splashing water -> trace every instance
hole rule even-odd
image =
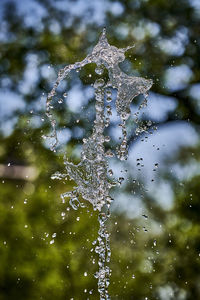
[[[53,109],[52,100],[56,94],[57,88],[62,80],[73,70],[78,70],[88,64],[93,63],[97,65],[95,72],[99,75],[103,75],[103,67],[108,70],[109,79],[106,83],[103,78],[97,79],[94,84],[96,118],[94,122],[93,131],[91,135],[88,139],[83,139],[83,144],[80,163],[76,165],[71,162],[65,157],[64,164],[65,164],[66,174],[61,174],[59,171],[52,175],[52,179],[66,179],[68,175],[69,178],[75,181],[77,185],[72,192],[68,192],[60,195],[64,203],[66,198],[70,198],[70,203],[73,208],[77,210],[79,206],[85,206],[80,201],[79,196],[91,203],[94,209],[99,211],[99,228],[97,240],[92,243],[96,245],[95,250],[99,257],[98,265],[99,269],[95,276],[98,280],[98,289],[101,300],[110,299],[108,292],[110,273],[109,263],[111,254],[109,238],[109,234],[106,228],[106,223],[110,216],[110,205],[113,200],[110,195],[110,189],[117,183],[110,179],[108,175],[112,175],[111,170],[108,170],[108,158],[112,157],[116,155],[120,160],[126,160],[128,156],[127,135],[126,122],[130,115],[130,104],[135,97],[140,94],[144,94],[146,99],[147,93],[152,85],[152,80],[148,80],[140,77],[129,76],[120,70],[119,63],[125,60],[125,53],[130,47],[119,49],[109,44],[106,37],[106,32],[104,28],[97,44],[93,49],[92,53],[87,56],[83,61],[72,64],[65,67],[59,71],[57,79],[51,91],[48,95],[46,102],[46,114],[50,121],[52,128],[52,132],[49,138],[54,139],[51,148],[55,153],[58,140],[56,129],[56,121],[53,116]],[[112,88],[117,89],[116,108],[117,112],[120,117],[123,137],[121,145],[116,148],[116,153],[112,153],[111,149],[105,151],[104,143],[110,140],[110,137],[104,135],[105,128],[109,126],[112,113],[110,105],[106,106],[107,110],[105,116],[104,109],[104,96],[109,104],[112,99]]]

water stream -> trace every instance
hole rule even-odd
[[[121,160],[126,160],[128,156],[128,152],[126,122],[130,115],[130,105],[132,101],[137,95],[142,94],[146,96],[153,83],[151,80],[140,77],[129,76],[120,69],[119,63],[125,60],[125,53],[130,47],[120,49],[109,44],[106,37],[106,30],[104,29],[97,44],[89,55],[82,61],[66,66],[60,70],[56,81],[46,100],[46,114],[52,126],[52,133],[48,136],[53,141],[51,145],[51,150],[55,152],[59,142],[56,129],[57,124],[53,112],[54,108],[52,102],[57,93],[57,89],[62,80],[66,78],[72,70],[79,69],[90,63],[95,63],[97,66],[95,72],[100,76],[93,84],[95,96],[95,104],[96,118],[94,122],[92,134],[89,138],[83,140],[83,144],[80,163],[76,165],[71,162],[65,157],[64,162],[66,171],[65,174],[58,172],[52,175],[52,179],[67,179],[68,177],[73,180],[76,184],[73,191],[62,194],[61,197],[64,203],[68,197],[71,205],[75,210],[80,206],[84,206],[83,200],[89,201],[93,205],[93,209],[99,211],[98,219],[99,223],[98,237],[93,243],[95,246],[95,252],[99,255],[98,264],[99,268],[95,275],[98,281],[98,289],[101,300],[110,299],[108,288],[110,280],[110,270],[109,265],[111,253],[110,246],[110,235],[107,229],[106,223],[110,216],[110,205],[113,200],[110,195],[110,189],[118,183],[109,176],[108,159],[115,156]],[[106,151],[104,144],[110,140],[110,136],[105,136],[105,129],[109,126],[112,113],[110,104],[113,89],[117,89],[116,106],[116,110],[120,118],[123,138],[120,145],[113,151],[110,149]],[[103,68],[107,68],[109,78],[106,83],[103,77]],[[107,102],[105,112],[104,98]]]

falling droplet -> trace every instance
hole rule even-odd
[[[94,88],[96,88],[103,87],[105,83],[103,79],[97,79],[94,84]]]
[[[107,97],[106,100],[107,102],[111,102],[112,100],[112,98],[111,97]]]
[[[110,137],[109,136],[105,136],[104,139],[105,142],[110,142]]]
[[[101,66],[97,66],[95,69],[95,73],[99,75],[102,75],[104,71],[103,67]]]
[[[112,176],[113,175],[113,171],[111,170],[112,169],[108,170],[109,175]]]
[[[106,95],[107,97],[111,97],[112,93],[110,89],[109,89],[107,90],[106,91]]]
[[[148,219],[148,216],[144,214],[142,216],[146,219]]]

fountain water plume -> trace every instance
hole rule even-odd
[[[142,94],[146,95],[152,84],[152,80],[127,75],[119,68],[119,63],[125,60],[125,53],[130,47],[120,49],[109,44],[106,35],[106,30],[104,29],[97,44],[86,58],[80,62],[66,66],[60,70],[56,81],[46,100],[46,114],[49,119],[52,126],[52,132],[49,137],[54,139],[50,149],[56,152],[56,147],[59,143],[56,130],[56,121],[53,115],[53,108],[52,101],[57,92],[57,89],[61,81],[73,70],[79,69],[90,63],[95,63],[98,67],[94,70],[98,75],[102,75],[104,67],[108,70],[109,81],[105,82],[103,78],[97,79],[94,84],[96,117],[91,135],[88,139],[83,139],[83,144],[80,163],[76,165],[65,158],[64,162],[66,171],[65,175],[59,172],[52,175],[52,179],[66,179],[68,177],[76,182],[76,186],[72,192],[67,192],[61,195],[62,201],[65,202],[65,198],[70,198],[70,204],[75,209],[84,204],[80,202],[80,196],[85,200],[90,202],[95,210],[99,210],[99,224],[98,239],[93,243],[97,244],[95,250],[99,257],[99,270],[95,275],[98,280],[98,289],[101,300],[110,299],[108,292],[108,288],[110,279],[110,269],[108,265],[110,260],[111,253],[110,249],[109,234],[106,228],[106,223],[110,216],[109,208],[112,201],[110,194],[110,189],[117,183],[108,177],[108,158],[115,156],[111,149],[105,151],[104,143],[111,139],[104,135],[105,128],[109,126],[111,111],[111,107],[107,104],[107,116],[105,116],[104,97],[108,103],[112,100],[111,95],[111,88],[117,89],[116,110],[121,120],[121,125],[123,137],[121,144],[116,150],[117,157],[121,160],[126,160],[128,155],[126,122],[130,115],[130,106],[132,101],[137,95]]]

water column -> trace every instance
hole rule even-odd
[[[99,213],[98,219],[99,223],[98,237],[94,244],[97,244],[94,251],[99,255],[98,263],[99,269],[95,276],[98,280],[98,290],[100,294],[100,299],[102,300],[106,299],[106,300],[110,299],[108,292],[108,288],[110,279],[110,269],[108,265],[110,258],[111,254],[110,247],[110,236],[106,228],[106,223],[110,215],[109,208],[107,205],[108,195],[104,192],[107,191],[106,185],[108,184],[107,179],[107,164],[105,152],[104,141],[105,120],[104,109],[104,95],[105,91],[103,79],[99,79],[94,83],[96,104],[95,103],[96,115],[96,119],[94,122],[93,134],[93,138],[95,138],[97,155],[97,182],[99,185],[97,188],[98,196],[100,203],[105,203],[103,209]]]
[[[114,180],[109,179],[108,174],[112,176],[112,170],[108,170],[108,164],[107,159],[116,155],[110,150],[105,152],[104,142],[111,140],[109,136],[104,136],[104,129],[109,126],[110,120],[109,116],[112,114],[110,105],[106,106],[107,112],[107,116],[104,111],[104,96],[106,88],[107,102],[112,102],[111,93],[111,89],[117,89],[117,94],[115,104],[116,110],[120,118],[123,138],[121,144],[115,150],[117,157],[121,160],[126,160],[128,156],[126,122],[131,115],[130,105],[134,98],[140,94],[146,95],[152,84],[152,80],[142,78],[142,77],[129,76],[120,69],[119,64],[125,60],[125,52],[133,47],[118,48],[109,44],[106,35],[106,30],[104,29],[100,37],[98,42],[90,54],[80,62],[75,62],[74,64],[68,65],[59,71],[57,79],[46,100],[46,115],[51,123],[52,131],[49,136],[43,136],[52,140],[51,149],[55,152],[59,143],[56,130],[57,124],[56,120],[53,114],[53,108],[52,100],[57,96],[57,89],[62,80],[66,78],[72,70],[76,70],[81,68],[88,64],[93,63],[97,65],[95,72],[99,75],[103,75],[103,68],[107,69],[109,77],[107,84],[102,78],[96,80],[94,84],[96,117],[94,123],[92,135],[88,138],[83,140],[83,145],[81,155],[81,160],[79,164],[68,161],[68,157],[64,156],[65,173],[56,172],[51,179],[67,180],[69,178],[74,181],[76,185],[71,192],[66,192],[61,195],[62,201],[65,204],[65,198],[70,198],[69,202],[74,210],[81,206],[86,205],[79,200],[88,201],[93,205],[93,209],[99,211],[98,219],[99,223],[99,227],[97,240],[92,243],[95,245],[95,251],[99,257],[98,263],[99,268],[95,275],[98,280],[98,290],[100,294],[100,300],[110,300],[108,290],[110,275],[109,263],[111,254],[110,247],[109,234],[106,228],[106,223],[109,218],[110,214],[109,208],[112,201],[110,194],[110,190],[115,184]]]

